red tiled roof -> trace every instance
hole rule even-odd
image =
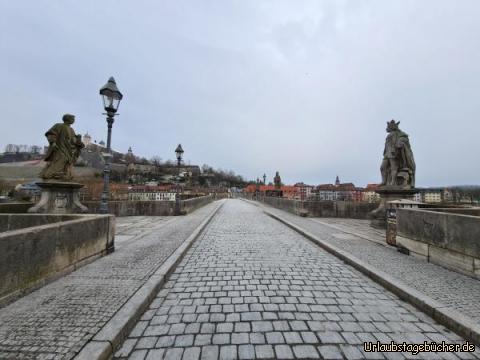
[[[338,184],[337,189],[339,191],[354,191],[355,189],[355,187],[353,183],[343,183],[339,185]]]
[[[335,185],[331,184],[322,184],[320,185],[319,185],[315,188],[319,191],[334,191],[336,189]]]
[[[377,189],[378,189],[379,185],[377,184],[367,184],[366,189],[365,187],[365,191],[373,191]]]
[[[297,192],[298,188],[294,186],[285,185],[280,187],[280,190],[284,192]],[[259,191],[262,192],[276,190],[275,186],[273,185],[260,185],[259,187]],[[257,188],[257,184],[249,184],[244,190],[247,192],[255,192]]]

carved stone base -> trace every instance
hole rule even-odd
[[[380,203],[378,208],[374,210],[369,214],[370,222],[370,226],[380,229],[386,229],[386,212],[388,207],[387,203],[391,201],[404,199],[409,200],[413,200],[414,195],[419,191],[414,188],[405,188],[390,186],[385,186],[379,188],[376,193],[380,194],[381,198]]]
[[[82,184],[70,182],[38,182],[37,184],[41,189],[41,197],[39,202],[27,211],[30,213],[67,214],[80,213],[87,213],[89,209],[80,203],[79,195],[79,191],[83,186]]]

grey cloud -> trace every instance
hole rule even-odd
[[[98,140],[105,137],[106,131],[98,89],[112,74],[125,96],[113,132],[113,147],[125,151],[131,145],[139,155],[172,158],[176,144],[182,142],[187,160],[233,170],[250,178],[279,171],[287,182],[305,181],[311,183],[331,182],[338,173],[343,180],[361,185],[379,180],[379,166],[385,133],[385,122],[395,117],[410,136],[417,163],[419,185],[477,183],[479,169],[475,148],[478,131],[480,68],[480,3],[473,1],[376,1],[179,1],[163,2],[147,1],[63,2],[5,1],[0,4],[0,66],[2,113],[0,143],[43,143],[43,132],[66,111],[77,114],[76,131],[90,133]]]

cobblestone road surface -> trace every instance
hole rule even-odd
[[[386,234],[385,230],[377,229],[370,227],[370,221],[361,219],[337,218],[309,218],[309,220],[315,221],[321,224],[326,225],[332,228],[340,230],[336,232],[338,238],[338,233],[345,233],[353,234],[363,239],[379,243],[383,245],[388,246],[385,241]]]
[[[70,359],[83,347],[127,300],[210,213],[217,204],[211,204],[183,217],[167,218],[159,217],[155,219],[143,217],[119,219],[119,243],[115,252],[92,263],[30,294],[0,310],[0,359]]]
[[[115,236],[115,247],[116,251],[120,250],[122,247],[139,238],[158,229],[168,223],[177,220],[177,217],[165,216],[164,217],[158,216],[128,216],[124,217],[116,217]]]
[[[387,273],[420,292],[452,309],[461,312],[480,324],[480,281],[473,278],[411,256],[402,255],[393,247],[385,245],[384,236],[382,245],[366,240],[365,236],[380,242],[379,230],[369,229],[364,222],[353,220],[349,226],[350,219],[336,220],[303,218],[268,206],[268,210],[282,217],[315,235],[324,241],[350,253],[361,260]],[[351,232],[343,234],[341,230]],[[357,232],[361,237],[352,234]],[[323,222],[336,227],[327,226]]]
[[[462,342],[462,339],[335,257],[325,252],[285,226],[264,214],[259,208],[239,200],[228,200],[187,254],[116,354],[115,358],[144,359],[359,359],[365,358],[380,359],[423,358],[438,359],[479,358],[478,354],[454,353],[423,354],[415,356],[408,353],[363,353],[363,341],[422,343],[428,341]]]

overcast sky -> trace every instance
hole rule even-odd
[[[341,180],[361,186],[380,181],[379,169],[384,144],[386,122],[392,118],[401,121],[400,128],[409,134],[417,166],[417,185],[480,184],[480,0],[303,1],[221,0],[121,1],[117,0],[81,1],[0,0],[0,144],[47,144],[43,133],[66,112],[76,114],[75,131],[83,134],[88,131],[96,141],[106,140],[106,124],[98,90],[113,75],[124,96],[114,125],[112,142],[114,149],[125,152],[131,145],[135,154],[149,158],[157,154],[163,159],[173,158],[176,145],[182,143],[187,162],[233,170],[249,179],[260,177],[265,171],[270,181],[278,169],[284,182],[332,183],[338,173]]]

